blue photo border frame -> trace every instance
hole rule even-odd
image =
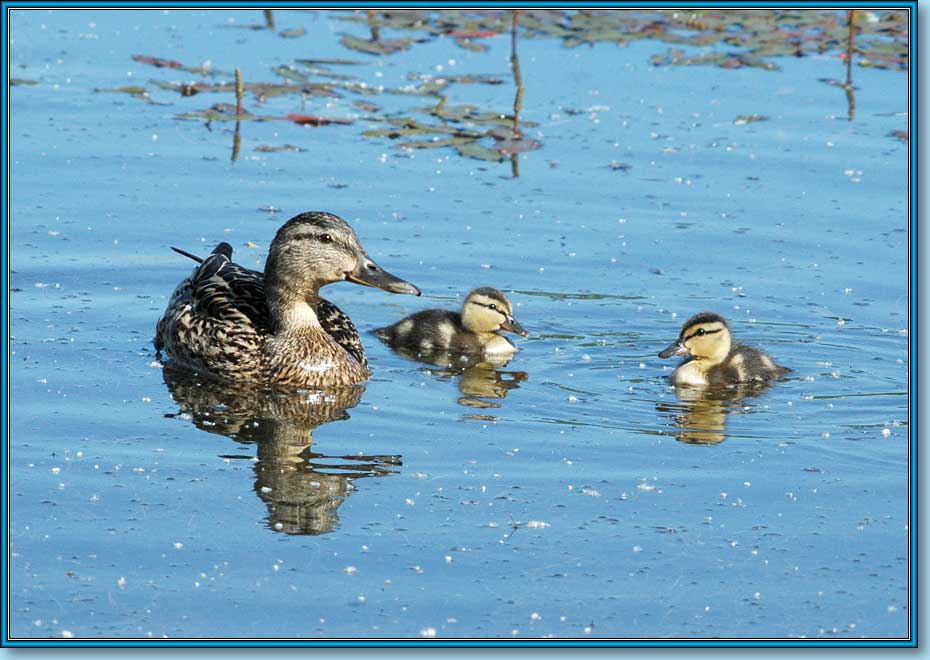
[[[9,319],[10,209],[9,186],[9,93],[1,107],[3,159],[0,165],[0,183],[3,193],[2,225],[0,236],[4,265],[0,272],[2,299],[0,332],[5,350],[0,357],[2,405],[2,429],[0,437],[0,470],[3,505],[0,509],[0,534],[6,550],[0,574],[5,593],[0,605],[0,648],[201,648],[311,647],[324,648],[614,648],[622,647],[697,648],[918,648],[919,589],[919,506],[918,471],[919,401],[918,376],[921,365],[918,346],[919,330],[919,248],[918,146],[919,54],[917,1],[895,2],[742,2],[737,5],[719,2],[617,2],[593,1],[578,3],[544,1],[532,2],[353,2],[158,2],[154,1],[114,2],[47,2],[3,0],[2,33],[5,45],[0,56],[3,71],[9,81],[9,11],[16,9],[55,8],[307,8],[330,9],[371,8],[631,8],[762,8],[903,9],[909,11],[909,89],[908,143],[909,155],[908,198],[908,342],[909,352],[908,391],[909,501],[908,520],[910,567],[909,602],[909,634],[908,638],[847,640],[829,639],[559,639],[365,639],[49,639],[15,638],[9,637],[9,557],[8,532],[10,497],[8,440],[10,408]]]

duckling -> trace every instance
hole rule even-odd
[[[743,344],[733,344],[731,332],[727,321],[719,315],[711,312],[703,312],[693,316],[685,322],[677,340],[657,356],[663,358],[679,355],[689,355],[690,359],[681,364],[672,375],[671,380],[676,386],[730,386],[747,383],[767,383],[786,375],[791,370],[777,365],[768,355],[756,348]]]
[[[222,242],[205,260],[180,250],[175,250],[199,262],[190,276],[178,285],[157,325],[154,342],[158,355],[163,351],[177,365],[225,380],[302,388],[328,388],[362,383],[371,375],[356,326],[339,308],[319,296],[319,289],[326,284],[345,280],[395,293],[420,294],[419,288],[382,270],[366,253],[352,228],[338,216],[323,212],[306,212],[289,219],[273,238],[263,274],[232,262],[232,246]]]
[[[494,356],[511,355],[517,350],[516,346],[498,332],[502,330],[525,336],[529,333],[513,318],[512,305],[499,290],[489,287],[481,287],[471,291],[464,301],[461,313],[439,309],[425,310],[414,314],[392,325],[374,330],[375,334],[390,346],[400,351],[415,351],[419,354],[431,354],[437,352],[445,352],[469,356]]]

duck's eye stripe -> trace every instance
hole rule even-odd
[[[717,333],[722,331],[722,328],[718,328],[713,330],[700,329],[703,330],[702,336],[705,336],[711,334]],[[697,331],[683,338],[680,343],[686,342],[696,336],[699,336],[699,332]]]

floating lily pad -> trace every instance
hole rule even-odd
[[[245,110],[241,114],[237,114],[237,110],[234,104],[224,104],[217,104],[205,110],[192,112],[182,113],[175,116],[177,119],[190,120],[198,120],[207,122],[222,121],[256,120],[263,119]]]
[[[150,96],[148,91],[145,87],[137,86],[123,86],[125,87],[109,88],[95,88],[93,92],[100,93],[120,93],[129,95],[145,102],[157,105],[168,105],[170,104],[155,102]]]
[[[402,143],[397,146],[402,148],[417,149],[431,149],[465,145],[472,142],[474,138],[464,137],[450,137],[448,138],[439,138],[428,140],[411,141]]]
[[[365,64],[365,62],[340,58],[315,58],[313,59],[297,59],[296,62],[300,64],[309,66],[326,65],[335,65],[356,66]]]
[[[778,65],[760,58],[753,57],[742,53],[725,53],[717,52],[688,56],[683,50],[672,48],[663,55],[655,55],[650,59],[650,63],[655,66],[680,66],[711,65],[726,69],[734,69],[746,67],[756,68],[769,71],[779,71],[780,67]]]
[[[289,144],[283,145],[258,145],[254,150],[258,152],[272,153],[281,152],[302,152],[307,150],[305,148]]]
[[[511,136],[503,138],[495,137],[495,143],[493,149],[507,155],[532,151],[539,149],[543,145],[540,141],[522,136],[515,137]]]
[[[507,158],[504,154],[494,149],[486,147],[475,142],[469,142],[455,147],[459,154],[465,157],[492,162],[501,162]]]
[[[418,41],[418,39],[411,37],[401,39],[389,40],[379,40],[363,39],[349,35],[345,35],[339,40],[346,48],[374,55],[387,55],[409,49],[412,44]]]
[[[742,115],[737,117],[733,120],[734,125],[741,125],[763,121],[769,120],[767,116],[759,114],[751,114],[747,115]]]
[[[132,58],[135,61],[157,67],[158,68],[168,68],[183,69],[184,65],[179,62],[172,60],[150,56],[140,55],[133,55]]]
[[[301,27],[296,28],[292,28],[283,30],[278,32],[278,36],[285,38],[298,38],[306,35],[306,29]]]
[[[378,112],[382,109],[378,105],[364,100],[356,100],[351,104],[357,108],[364,111],[374,113]]]
[[[231,74],[213,69],[206,65],[199,66],[187,66],[177,61],[168,59],[144,55],[133,55],[132,60],[159,68],[166,68],[180,70],[205,76],[226,76]]]
[[[339,124],[344,125],[353,124],[352,120],[348,119],[336,118],[293,113],[286,115],[286,119],[300,125],[319,126],[323,126],[331,124]]]

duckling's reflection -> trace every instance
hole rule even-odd
[[[409,359],[438,367],[428,372],[441,379],[448,380],[458,377],[458,387],[463,396],[457,400],[460,405],[476,408],[499,408],[500,404],[496,400],[505,399],[511,390],[519,388],[519,384],[530,377],[526,372],[500,370],[508,364],[514,354],[474,356],[444,351],[427,351],[401,347],[392,347],[395,353]]]
[[[241,443],[256,443],[258,460],[254,463],[255,481],[254,490],[269,510],[268,522],[272,529],[290,534],[318,535],[332,531],[338,523],[337,509],[354,490],[353,481],[358,478],[383,476],[395,473],[395,467],[402,464],[400,456],[327,456],[311,451],[313,431],[321,424],[350,418],[346,411],[359,403],[364,387],[352,387],[323,392],[301,391],[282,392],[241,387],[206,379],[166,366],[163,371],[164,380],[181,411],[171,417],[187,418],[201,430],[226,436]]]
[[[680,431],[675,434],[678,441],[690,444],[718,444],[726,440],[726,424],[728,415],[733,411],[741,409],[741,404],[748,398],[755,397],[768,389],[771,385],[757,384],[755,385],[705,388],[697,387],[674,387],[678,402],[661,402],[656,405],[657,411],[670,417],[672,422]]]

